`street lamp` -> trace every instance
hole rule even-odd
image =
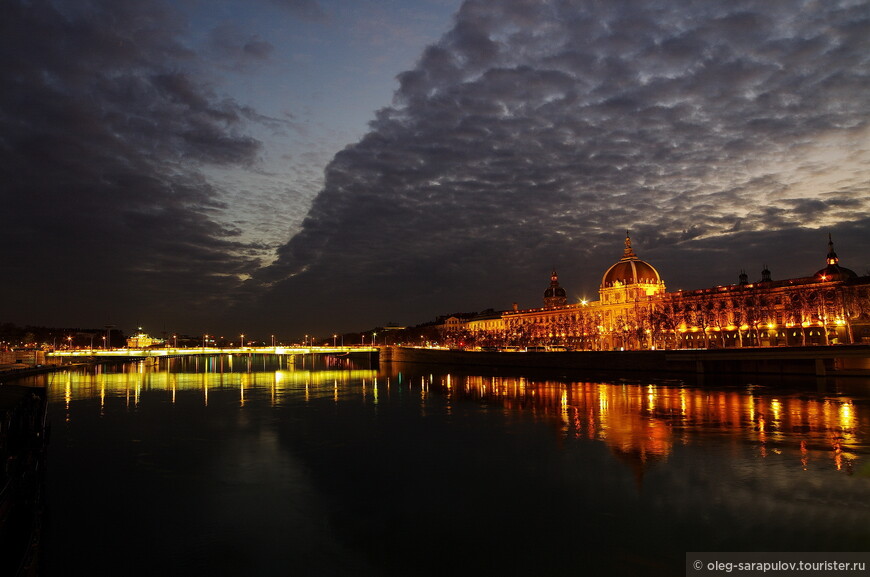
[[[203,349],[205,349],[206,345],[207,337],[208,339],[208,334],[204,334],[203,339]]]
[[[244,334],[240,334],[240,348],[244,348],[245,346],[244,338]]]
[[[275,334],[271,335],[271,343],[273,348],[275,347]]]
[[[333,337],[334,342],[333,343],[333,347],[336,347],[336,344],[337,334],[334,334]]]
[[[376,346],[376,339],[377,333],[375,332],[373,332],[372,342],[372,346]]]

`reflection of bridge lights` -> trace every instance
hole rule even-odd
[[[853,408],[851,403],[847,402],[839,406],[839,415],[840,425],[844,431],[848,431],[854,428],[854,423]]]
[[[780,421],[782,408],[781,402],[777,399],[772,399],[770,403],[774,421],[778,423]]]

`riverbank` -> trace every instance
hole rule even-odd
[[[832,376],[870,376],[870,345],[843,345],[838,346],[689,350],[517,352],[448,350],[407,347],[382,347],[380,354],[381,362],[395,362],[499,367],[521,367],[606,372],[630,372],[692,374],[742,373],[747,374]]]
[[[70,364],[58,364],[34,366],[18,365],[12,365],[0,366],[0,384],[15,380],[23,377],[63,370],[70,368],[89,365],[94,363],[86,363],[81,362]]]

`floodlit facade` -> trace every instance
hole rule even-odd
[[[165,342],[161,339],[154,338],[143,332],[141,332],[141,327],[139,332],[132,337],[127,338],[127,348],[145,348],[162,345]]]
[[[637,257],[627,233],[622,258],[604,272],[600,285],[598,301],[568,303],[555,271],[544,294],[544,307],[534,309],[501,312],[501,323],[491,319],[463,322],[456,318],[449,332],[462,334],[479,346],[524,346],[567,347],[579,350],[627,350],[689,348],[718,348],[760,346],[795,346],[870,343],[870,279],[840,265],[830,237],[825,267],[810,276],[774,281],[766,267],[759,282],[750,283],[746,274],[741,272],[739,284],[689,291],[667,292],[664,281],[654,266]]]

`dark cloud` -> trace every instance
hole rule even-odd
[[[310,327],[422,321],[437,313],[477,308],[537,305],[551,266],[558,266],[570,291],[595,296],[601,271],[620,256],[623,230],[634,230],[638,252],[659,267],[673,289],[732,283],[747,259],[763,257],[783,275],[809,274],[823,258],[825,233],[832,227],[854,259],[866,248],[870,192],[867,110],[869,106],[870,5],[862,2],[740,1],[736,2],[469,0],[460,8],[454,28],[423,53],[416,68],[400,75],[394,105],[378,112],[366,137],[339,153],[327,169],[325,187],[315,201],[300,233],[281,249],[275,264],[256,278],[273,290],[265,301]],[[792,242],[811,247],[810,253],[766,251]]]
[[[0,7],[0,194],[5,220],[0,235],[4,283],[0,291],[0,320],[66,324],[165,319],[168,330],[231,324],[305,332],[353,329],[390,321],[416,323],[446,312],[537,304],[554,265],[572,297],[595,297],[601,272],[620,256],[623,231],[630,228],[639,254],[657,266],[671,288],[692,288],[733,282],[739,269],[758,270],[767,263],[777,278],[811,273],[821,266],[830,229],[844,265],[864,273],[870,221],[869,59],[870,7],[866,2],[793,0],[714,3],[684,1],[468,0],[441,41],[423,50],[415,68],[399,75],[394,104],[377,112],[365,137],[336,155],[299,234],[278,248],[274,264],[258,271],[255,264],[283,238],[253,243],[251,230],[286,210],[284,190],[298,185],[271,174],[267,191],[253,189],[264,146],[251,132],[301,130],[303,123],[270,117],[224,96],[212,81],[224,73],[242,82],[276,56],[271,42],[235,23],[210,29],[196,48],[181,39],[193,37],[171,3],[159,0],[64,2],[12,0]],[[316,1],[273,0],[296,18],[323,19],[326,13]],[[216,174],[236,185],[233,193],[218,189]]]
[[[146,319],[171,325],[198,310],[209,316],[252,265],[248,254],[255,249],[241,241],[242,232],[217,218],[226,207],[204,174],[210,167],[245,168],[255,165],[262,146],[245,131],[255,113],[218,94],[198,71],[197,54],[178,40],[184,24],[169,6],[159,1],[100,1],[56,4],[46,0],[12,1],[0,5],[0,56],[5,63],[0,72],[0,192],[4,218],[0,241],[4,281],[0,294],[3,318],[17,322],[97,324]],[[265,55],[269,50],[252,44],[252,55]]]

